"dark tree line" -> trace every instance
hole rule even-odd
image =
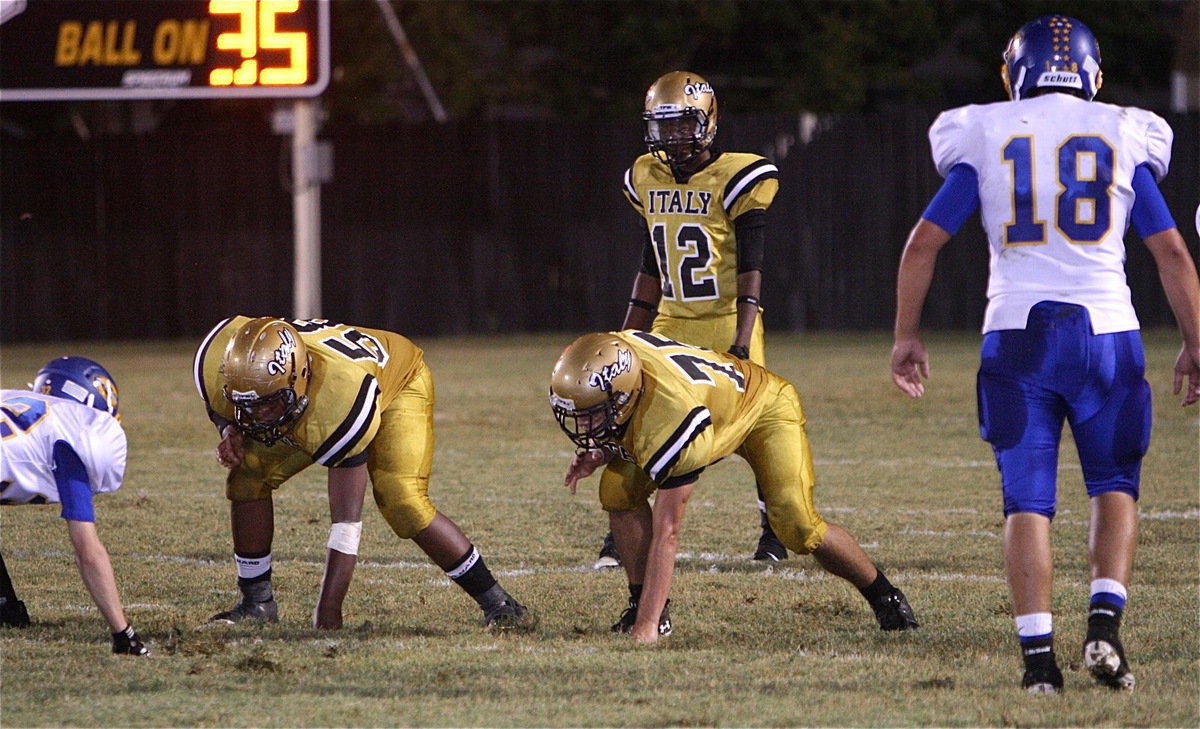
[[[1160,109],[1166,106],[1172,66],[1200,67],[1196,38],[1200,36],[1200,0],[419,0],[389,0],[450,118],[637,119],[646,86],[661,73],[682,67],[701,73],[716,85],[723,108],[737,114],[808,112],[859,113],[912,103],[940,107],[1001,99],[1000,54],[1011,34],[1026,20],[1048,12],[1070,13],[1090,25],[1100,39],[1105,79],[1101,100]],[[322,100],[330,124],[355,126],[431,119],[428,107],[374,0],[332,0],[333,80]],[[203,121],[211,126],[265,124],[273,103],[263,100],[204,102],[174,101],[13,103],[0,106],[0,131],[9,138],[48,133],[91,135],[158,132]]]

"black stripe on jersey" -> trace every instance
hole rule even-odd
[[[336,466],[354,447],[368,431],[377,406],[378,390],[375,377],[366,374],[350,412],[337,429],[313,454],[313,461],[325,466]]]
[[[659,485],[659,490],[668,490],[681,487],[695,482],[705,469],[701,468],[685,474],[669,478]]]
[[[639,211],[643,210],[643,204],[638,195],[632,181],[633,167],[627,169],[623,179],[623,187],[625,192]]]
[[[649,460],[646,471],[654,481],[661,483],[660,478],[669,471],[678,461],[684,449],[712,424],[711,415],[707,408],[699,406],[691,410],[667,440]]]
[[[764,179],[778,179],[779,175],[777,167],[766,159],[760,159],[744,167],[730,179],[725,188],[723,198],[723,208],[727,213],[742,195],[753,188],[760,181]]]

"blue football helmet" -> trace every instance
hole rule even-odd
[[[105,368],[91,359],[77,356],[66,356],[51,361],[37,372],[32,388],[36,392],[73,400],[106,412],[120,420],[118,412],[119,398],[115,380]]]
[[[1062,15],[1045,15],[1027,23],[1011,38],[1003,54],[1004,64],[1000,70],[1010,98],[1015,101],[1031,97],[1038,88],[1056,88],[1092,100],[1102,85],[1101,60],[1098,42],[1090,29],[1078,20]]]

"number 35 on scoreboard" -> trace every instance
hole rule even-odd
[[[330,73],[329,0],[4,0],[0,20],[0,101],[155,98],[308,97],[320,95],[328,85]]]
[[[307,59],[309,40],[307,32],[281,31],[277,26],[277,16],[295,13],[299,8],[299,0],[209,0],[209,15],[233,15],[238,18],[236,30],[220,33],[216,38],[216,47],[220,50],[237,50],[243,60],[237,68],[215,67],[209,74],[210,86],[251,86],[257,83],[265,85],[302,85],[307,82],[309,72]],[[285,50],[288,60],[287,66],[269,66],[259,69],[258,55],[260,50]]]

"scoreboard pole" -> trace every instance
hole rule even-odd
[[[294,237],[293,294],[293,317],[303,319],[321,318],[321,243],[320,188],[316,140],[317,118],[316,104],[310,99],[299,99],[294,102],[294,129],[292,139],[292,157]]]

